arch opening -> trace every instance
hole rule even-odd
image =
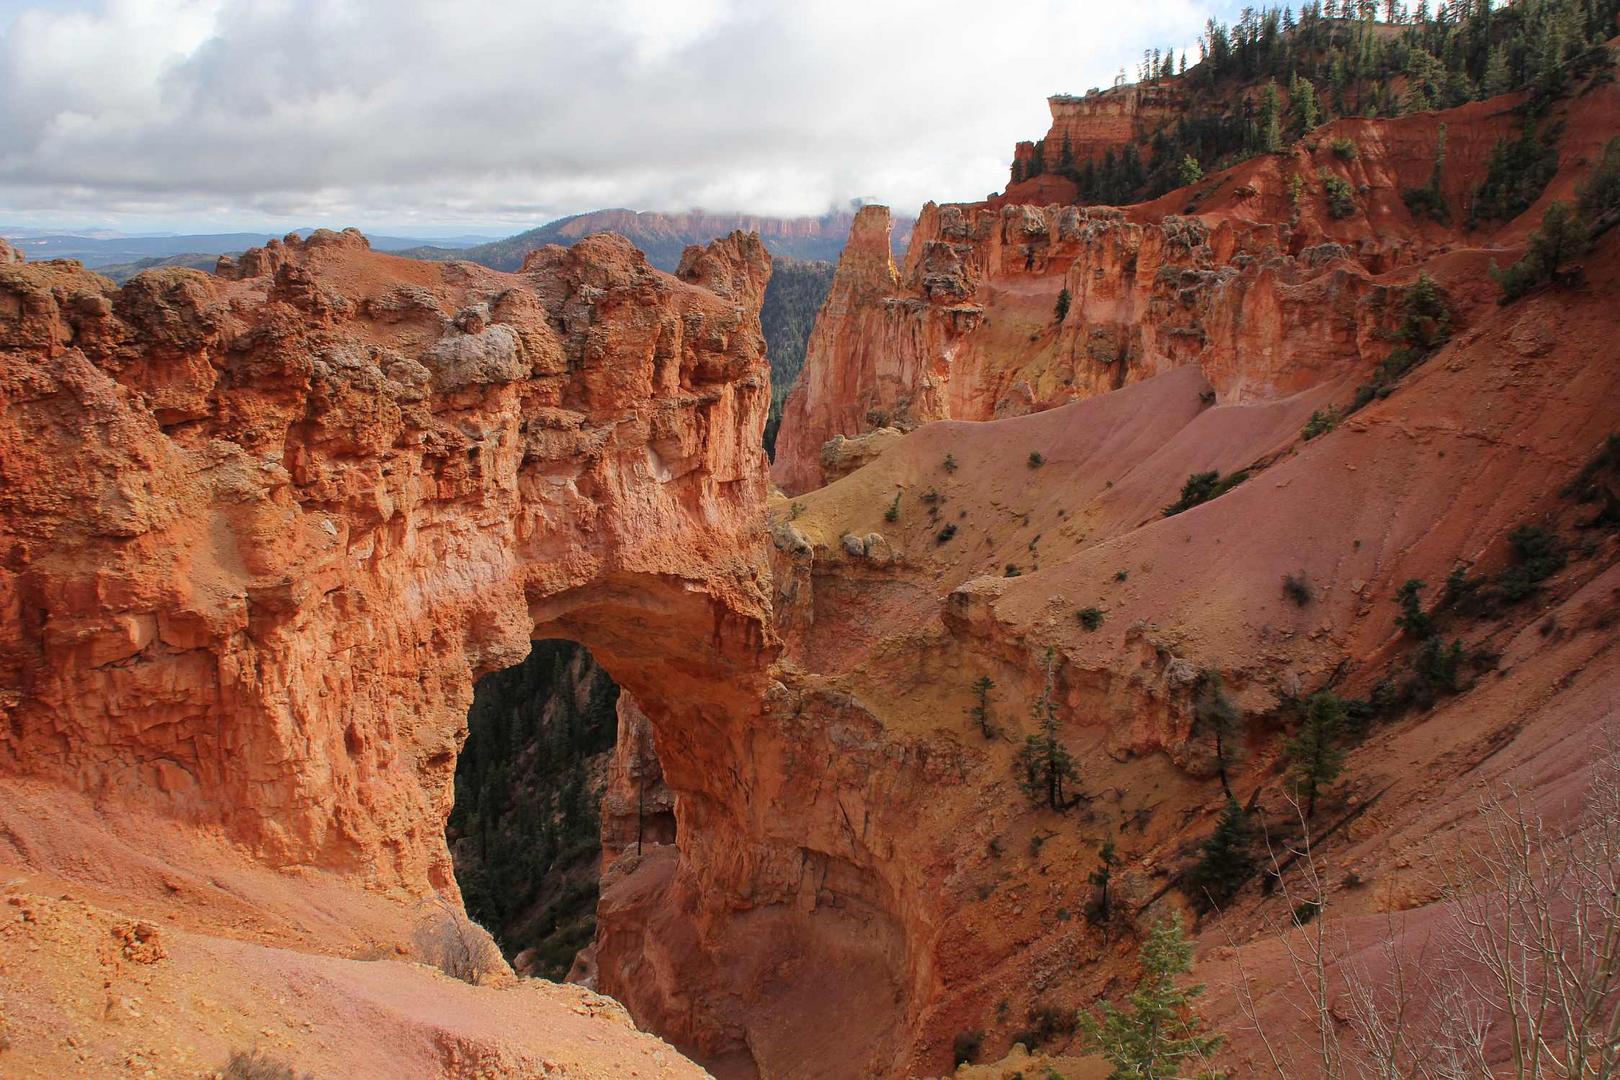
[[[477,679],[467,720],[468,736],[456,763],[454,801],[445,829],[456,879],[469,915],[488,929],[518,973],[559,980],[589,976],[601,872],[626,849],[675,842],[674,800],[665,786],[645,714],[583,645],[569,639],[534,640],[523,661]]]

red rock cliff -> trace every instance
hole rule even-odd
[[[1448,126],[1445,193],[1459,220],[1497,140],[1513,131],[1512,99],[1386,121],[1341,120],[1286,155],[1259,157],[1152,203],[1126,209],[990,202],[923,207],[896,287],[884,289],[882,276],[852,265],[817,319],[801,377],[785,407],[772,479],[790,493],[825,483],[821,449],[831,438],[946,418],[981,420],[1025,413],[1120,387],[1179,366],[1199,366],[1222,400],[1279,398],[1326,379],[1356,376],[1389,352],[1389,275],[1403,284],[1416,270],[1400,271],[1462,247],[1488,251],[1523,235],[1519,225],[1472,237],[1412,216],[1401,196],[1430,178],[1439,126]],[[1577,104],[1566,156],[1595,154],[1609,104],[1593,98]],[[1481,256],[1434,265],[1434,275],[1471,282],[1463,301],[1484,299]],[[1341,220],[1329,214],[1322,176],[1342,177],[1355,192],[1355,213]],[[1072,121],[1112,129],[1116,110],[1090,110]],[[1329,147],[1341,135],[1359,147],[1355,161],[1341,161]],[[1071,298],[1065,319],[1054,318],[1063,291]]]
[[[0,435],[0,680],[6,687],[0,768],[225,827],[272,863],[317,865],[415,891],[453,889],[441,833],[473,679],[522,657],[532,636],[578,637],[646,704],[692,714],[715,687],[756,672],[770,631],[758,515],[765,484],[759,441],[767,390],[756,311],[770,262],[756,238],[737,234],[686,260],[691,283],[654,271],[621,239],[605,236],[535,253],[518,276],[377,256],[357,232],[323,232],[246,255],[226,279],[187,271],[143,273],[120,290],[75,266],[49,263],[0,269],[0,328],[6,417]],[[644,648],[648,635],[692,643],[658,661]],[[698,764],[665,755],[672,783]]]

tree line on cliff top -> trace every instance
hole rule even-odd
[[[1296,15],[1292,7],[1246,8],[1233,26],[1210,19],[1199,42],[1199,61],[1191,68],[1171,50],[1147,53],[1138,73],[1144,83],[1182,84],[1190,93],[1179,116],[1145,138],[1091,161],[1078,161],[1073,146],[1036,144],[1033,154],[1013,161],[1013,183],[1049,172],[1064,175],[1079,185],[1081,202],[1119,205],[1157,197],[1186,184],[1189,161],[1204,173],[1265,152],[1276,152],[1322,123],[1346,116],[1385,117],[1455,106],[1517,90],[1529,90],[1528,116],[1537,117],[1583,73],[1610,63],[1605,43],[1614,33],[1620,0],[1527,0],[1501,7],[1484,0],[1453,0],[1432,10],[1426,0],[1411,8],[1400,0],[1379,3],[1327,0],[1305,4]]]

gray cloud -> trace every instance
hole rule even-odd
[[[0,221],[97,215],[129,221],[527,224],[578,209],[609,205],[814,213],[858,194],[913,208],[926,198],[974,199],[1001,185],[1012,142],[1045,130],[1045,94],[1106,83],[1145,48],[1187,42],[1209,12],[1190,0],[1129,6],[1037,0],[1017,2],[796,0],[546,0],[542,3],[363,0],[299,3],[258,0],[111,0],[68,9],[10,5],[0,17]]]

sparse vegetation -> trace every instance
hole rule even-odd
[[[1406,291],[1403,301],[1403,320],[1395,336],[1401,344],[1391,351],[1375,372],[1371,381],[1358,387],[1351,410],[1360,408],[1374,399],[1385,397],[1392,393],[1398,380],[1450,339],[1452,318],[1450,300],[1426,272],[1420,272],[1418,279]]]
[[[1061,324],[1066,318],[1072,303],[1072,297],[1070,291],[1065,287],[1060,292],[1057,298],[1054,309],[1054,321]]]
[[[1450,211],[1445,199],[1442,184],[1446,149],[1447,129],[1445,124],[1441,124],[1438,129],[1433,166],[1429,181],[1424,187],[1408,189],[1403,193],[1403,198],[1409,210],[1416,216],[1426,216],[1439,223],[1446,224],[1450,222]]]
[[[1554,141],[1544,141],[1535,120],[1527,118],[1517,139],[1497,141],[1487,167],[1487,175],[1475,192],[1470,217],[1471,225],[1483,220],[1508,221],[1525,212],[1540,196],[1557,171],[1557,150]]]
[[[1194,696],[1194,733],[1208,733],[1213,741],[1217,774],[1223,790],[1229,799],[1233,797],[1229,779],[1229,772],[1240,753],[1241,714],[1237,707],[1224,692],[1223,680],[1217,671],[1205,671],[1200,676]]]
[[[958,464],[953,453],[948,452],[945,457],[942,465],[947,473],[953,473],[958,469]]]
[[[1510,532],[1508,538],[1514,561],[1498,578],[1497,592],[1502,601],[1508,604],[1517,603],[1537,593],[1546,579],[1554,575],[1566,565],[1567,557],[1560,547],[1556,536],[1539,526],[1523,524]]]
[[[1216,469],[1189,475],[1177,501],[1163,509],[1163,516],[1173,516],[1224,494],[1248,478],[1247,470],[1240,470],[1223,477]]]
[[[1129,574],[1128,570],[1120,569],[1115,572],[1114,579],[1117,582],[1125,582],[1128,578]]]
[[[454,978],[477,986],[489,975],[505,970],[505,963],[493,938],[487,930],[470,920],[448,901],[439,899],[429,902],[412,932],[412,943],[416,957]]]
[[[1577,210],[1594,237],[1613,226],[1620,215],[1620,136],[1616,136],[1605,145],[1602,157],[1578,192]]]
[[[901,492],[897,491],[892,501],[886,510],[884,516],[885,521],[892,523],[898,521],[900,513]]]
[[[1037,1002],[1031,1006],[1026,1015],[1027,1028],[1013,1034],[1013,1041],[1023,1043],[1027,1048],[1032,1050],[1073,1034],[1077,1026],[1077,1015],[1071,1010],[1061,1009],[1044,1002]]]
[[[1357,209],[1353,194],[1353,190],[1348,182],[1327,170],[1321,170],[1318,178],[1327,201],[1329,216],[1336,220],[1346,219],[1354,215]]]
[[[1355,160],[1358,156],[1358,150],[1355,142],[1347,137],[1340,136],[1332,139],[1329,145],[1332,151],[1340,160],[1347,161]]]
[[[1040,468],[1045,462],[1044,456],[1038,451],[1031,451],[1028,456],[1027,461],[1028,468],[1035,469]]]
[[[1553,281],[1567,263],[1585,253],[1588,246],[1588,233],[1566,202],[1556,201],[1549,206],[1543,217],[1540,227],[1531,234],[1524,256],[1504,270],[1491,266],[1491,274],[1501,291],[1500,303],[1507,304],[1522,297],[1537,287]]]
[[[1045,665],[1045,680],[1042,692],[1030,711],[1039,733],[1028,735],[1018,757],[1021,789],[1035,806],[1044,804],[1053,811],[1063,812],[1079,801],[1080,796],[1069,797],[1065,791],[1065,784],[1078,782],[1079,772],[1072,756],[1060,741],[1056,706],[1052,699],[1054,672],[1054,654],[1049,648]]]
[[[1088,631],[1095,631],[1101,627],[1104,621],[1104,613],[1098,608],[1094,606],[1089,606],[1077,611],[1077,618],[1081,625]]]
[[[1004,568],[1004,576],[1009,578],[1021,576],[1023,572],[1019,565],[1014,563],[1008,562]]]
[[[980,1054],[985,1033],[982,1029],[958,1032],[953,1041],[953,1067],[977,1061]]]
[[[1418,639],[1428,638],[1433,632],[1433,619],[1422,607],[1421,594],[1428,584],[1421,579],[1409,579],[1396,590],[1395,598],[1401,609],[1401,613],[1396,618],[1395,623],[1407,636]]]
[[[1088,880],[1095,890],[1093,903],[1087,910],[1088,919],[1095,925],[1103,925],[1109,922],[1112,916],[1112,900],[1110,890],[1113,869],[1117,864],[1116,848],[1113,839],[1105,839],[1100,846],[1098,852],[1098,866],[1088,875]]]
[[[983,736],[986,740],[994,738],[999,734],[999,729],[992,723],[989,705],[989,693],[997,686],[990,677],[986,675],[976,680],[972,686],[975,702],[968,710],[969,715],[977,722]]]
[[[313,1080],[312,1073],[299,1074],[289,1063],[268,1053],[256,1049],[249,1051],[234,1051],[220,1074],[222,1080]]]
[[[1314,410],[1302,431],[1303,438],[1308,441],[1332,431],[1337,427],[1341,417],[1336,407],[1330,406],[1325,408]]]
[[[936,535],[936,543],[942,545],[948,542],[956,535],[957,527],[954,523],[946,523],[939,531]]]
[[[1299,607],[1309,606],[1313,599],[1313,595],[1308,575],[1303,569],[1286,575],[1283,579],[1283,591],[1285,596]]]

